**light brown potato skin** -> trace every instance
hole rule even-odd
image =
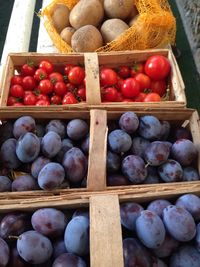
[[[133,5],[131,12],[128,17],[129,20],[133,19],[133,18],[139,14],[137,9],[135,5]]]
[[[77,30],[73,35],[71,41],[71,45],[74,51],[79,52],[93,52],[97,49],[103,45],[103,40],[101,35],[97,28],[92,25],[86,25]]]
[[[102,21],[104,14],[103,6],[99,0],[80,0],[74,7],[71,11],[70,14],[69,19],[70,23],[73,28],[78,29],[83,26],[88,25],[98,26],[101,21]]]
[[[112,41],[118,37],[120,35],[126,30],[130,27],[123,21],[119,19],[109,19],[104,22],[101,27],[101,31],[100,29],[104,42],[105,43],[107,43]]]
[[[109,19],[110,18],[118,18],[123,20],[127,18],[131,12],[134,3],[133,0],[104,0],[104,8],[105,12]]]
[[[70,25],[69,22],[69,17],[70,11],[67,6],[66,6],[62,4],[57,4],[55,8],[53,13],[52,14],[52,18],[53,24],[58,33],[59,33],[66,27]]]
[[[61,38],[68,44],[71,46],[71,40],[72,36],[75,32],[75,29],[71,27],[67,27],[63,29],[60,34]]]

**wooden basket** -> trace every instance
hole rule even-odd
[[[149,107],[154,108],[178,108],[186,106],[186,98],[184,88],[184,84],[176,61],[171,50],[169,49],[156,49],[158,50],[135,51],[101,53],[63,54],[49,54],[27,53],[13,53],[8,56],[4,71],[4,78],[1,86],[2,90],[1,92],[0,107],[5,107],[7,104],[11,78],[14,73],[14,70],[18,69],[21,65],[25,64],[28,60],[32,61],[37,65],[41,60],[46,59],[50,60],[55,66],[57,68],[62,65],[62,66],[68,63],[85,66],[86,76],[86,102],[82,102],[78,104],[59,106],[60,109],[85,109],[98,108],[110,110],[120,109],[139,108],[143,109]],[[150,56],[159,54],[165,56],[169,59],[172,70],[169,79],[169,100],[158,102],[115,102],[101,103],[100,85],[99,78],[99,69],[101,66],[116,67],[124,65],[132,65],[136,62],[146,61]],[[41,110],[55,108],[57,110],[58,106],[44,107],[33,106],[35,110]],[[25,106],[24,109],[31,109],[31,106]],[[11,109],[14,107],[8,107]]]
[[[60,189],[51,191],[44,191],[12,192],[0,193],[0,200],[4,200],[9,202],[14,200],[18,201],[31,198],[60,196],[61,198],[65,196],[72,199],[79,197],[86,196],[88,197],[95,192],[95,194],[101,194],[106,191],[112,194],[118,193],[121,194],[132,192],[145,194],[147,192],[154,194],[161,189],[164,192],[175,192],[181,188],[187,192],[187,190],[199,190],[200,185],[200,181],[192,182],[167,183],[147,185],[147,184],[121,186],[107,186],[106,181],[106,167],[107,145],[107,121],[109,120],[118,119],[124,111],[109,111],[101,110],[81,111],[63,111],[55,112],[46,110],[41,113],[41,111],[28,111],[20,110],[16,108],[15,111],[4,108],[0,108],[0,119],[5,120],[17,118],[23,115],[30,115],[35,118],[44,119],[56,119],[54,118],[66,119],[79,118],[90,119],[90,143],[89,160],[87,180],[87,188]],[[196,161],[197,168],[200,174],[200,129],[198,113],[192,109],[171,109],[167,110],[149,109],[145,111],[132,109],[128,110],[133,111],[139,116],[150,114],[155,115],[158,119],[167,120],[171,123],[178,125],[187,125],[191,132],[194,144],[195,144],[198,150],[198,157]]]

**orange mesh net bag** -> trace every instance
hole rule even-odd
[[[168,0],[134,0],[133,3],[136,7],[139,13],[133,25],[114,40],[106,45],[101,47],[96,50],[98,52],[120,51],[127,50],[140,50],[165,47],[166,45],[175,43],[176,31],[176,21],[173,15],[169,5]],[[53,0],[51,4],[50,4],[41,11],[41,16],[44,20],[44,25],[52,41],[56,47],[60,52],[65,53],[74,52],[71,46],[70,46],[61,38],[59,34],[53,26],[52,15],[55,8],[56,4],[64,4],[71,10],[80,0]]]

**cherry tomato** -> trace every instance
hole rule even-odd
[[[144,64],[140,62],[138,63],[136,63],[131,67],[130,74],[131,77],[135,77],[136,74],[140,73],[144,73]]]
[[[44,60],[39,63],[39,68],[41,68],[45,70],[47,74],[49,74],[53,72],[54,71],[54,67],[52,63],[51,62],[47,60]]]
[[[47,72],[43,69],[42,68],[38,68],[35,72],[34,75],[34,79],[39,82],[40,81],[47,78],[48,76]]]
[[[19,102],[17,98],[12,96],[9,96],[7,100],[7,106],[12,106],[16,103]]]
[[[124,80],[120,78],[117,80],[117,84],[115,86],[117,89],[121,91],[122,86],[124,82]]]
[[[37,96],[37,101],[42,100],[44,100],[50,102],[50,100],[48,96],[44,94],[40,94],[38,95]]]
[[[103,95],[103,101],[115,102],[116,101],[118,97],[118,93],[116,89],[112,87],[108,87],[104,89],[103,92],[102,97]]]
[[[73,67],[69,72],[68,77],[69,82],[73,83],[71,84],[79,85],[83,83],[85,76],[85,72],[83,68],[78,66],[75,66],[77,67]]]
[[[79,88],[77,92],[77,96],[78,96],[84,101],[86,101],[86,88],[84,87],[80,87],[82,88]]]
[[[113,70],[109,68],[103,68],[100,72],[100,82],[101,86],[112,86],[116,84],[117,82],[117,73]]]
[[[72,92],[76,89],[76,86],[75,85],[71,83],[67,83],[66,85],[67,91]]]
[[[60,82],[56,82],[54,86],[54,91],[57,95],[62,96],[66,94],[67,92],[67,88],[65,83],[61,81]]]
[[[38,88],[42,94],[47,94],[45,95],[50,94],[53,92],[53,85],[50,80],[46,79],[42,80],[41,80],[39,84]]]
[[[58,105],[62,103],[62,101],[61,96],[57,95],[55,95],[51,97],[51,104],[56,105]]]
[[[24,106],[24,104],[20,102],[17,102],[12,105],[14,106],[21,106],[19,107]]]
[[[127,66],[120,66],[118,70],[118,75],[122,78],[126,78],[130,77],[130,68]]]
[[[124,102],[133,102],[134,100],[133,99],[125,98],[121,101]]]
[[[35,105],[38,106],[49,106],[50,104],[50,102],[46,100],[38,100]]]
[[[74,95],[70,92],[68,92],[63,98],[62,103],[63,105],[68,104],[74,104],[78,103],[78,102]]]
[[[23,76],[19,75],[14,75],[11,79],[11,85],[18,85],[16,84],[21,85],[22,85]]]
[[[58,72],[54,72],[50,74],[49,77],[50,81],[54,84],[57,82],[64,82],[64,80],[63,75]]]
[[[29,93],[31,94],[27,94],[24,98],[23,101],[24,105],[35,105],[37,101],[37,97],[32,93]]]
[[[169,62],[167,58],[163,56],[159,55],[155,55],[157,56],[152,56],[146,61],[145,66],[145,72],[151,79],[156,80],[161,80],[165,78],[169,75],[171,67]]]
[[[134,98],[134,101],[137,102],[143,102],[147,95],[148,94],[146,94],[142,92],[140,92],[139,95]]]
[[[151,93],[147,94],[144,100],[144,102],[160,102],[161,101],[161,97],[156,93]]]
[[[151,83],[151,82],[150,78],[146,75],[142,73],[137,73],[139,74],[136,74],[134,78],[137,80],[140,85],[140,90],[142,91],[146,89],[150,89]]]
[[[74,67],[76,66],[72,64],[66,64],[64,68],[64,72],[67,77],[68,75],[70,70]]]
[[[21,70],[21,74],[24,76],[33,76],[35,72],[35,67],[33,62],[29,62],[26,64],[22,65]]]
[[[121,92],[117,92],[117,97],[116,102],[121,102],[125,99],[124,98]]]
[[[22,81],[22,85],[25,91],[26,90],[32,90],[36,87],[36,83],[35,79],[31,76],[25,76]]]
[[[27,90],[24,92],[24,96],[28,95],[29,94],[35,94],[35,91]]]
[[[140,90],[140,86],[138,82],[138,81],[133,78],[127,78],[124,82],[122,86],[122,94],[127,98],[133,98],[137,96],[138,94],[139,96]]]
[[[10,89],[10,95],[14,97],[20,98],[21,96],[21,99],[24,95],[24,90],[22,86],[17,84],[13,85],[12,85]]]
[[[167,87],[166,82],[165,80],[153,81],[152,79],[151,84],[151,90],[153,93],[157,93],[158,94],[162,97],[166,92]]]

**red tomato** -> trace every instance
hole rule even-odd
[[[62,100],[60,96],[59,95],[55,95],[51,97],[51,104],[56,105],[58,105],[62,103]]]
[[[54,72],[49,75],[49,80],[54,84],[57,82],[63,82],[64,80],[63,75],[58,72]]]
[[[50,102],[46,100],[38,100],[35,105],[38,106],[46,106],[50,105]]]
[[[126,78],[130,77],[130,68],[127,66],[120,66],[118,70],[118,75],[122,78]]]
[[[21,85],[22,85],[23,76],[19,75],[14,75],[11,79],[11,85],[18,85],[16,84]]]
[[[140,94],[136,97],[134,99],[135,102],[143,102],[147,95],[148,94],[146,94],[142,92],[140,92]]]
[[[68,104],[73,104],[78,103],[78,102],[74,95],[70,92],[68,92],[63,98],[62,103],[63,105]]]
[[[125,98],[121,101],[124,102],[134,102],[134,100],[133,99]]]
[[[109,68],[103,68],[100,72],[100,82],[101,86],[112,86],[116,84],[117,82],[117,73],[113,70]]]
[[[30,93],[26,95],[25,96],[23,100],[24,105],[35,105],[37,101],[37,97],[32,93]]]
[[[67,91],[72,92],[76,89],[76,86],[75,85],[71,83],[67,83],[66,85]]]
[[[47,73],[44,69],[40,68],[39,68],[35,71],[34,75],[34,79],[39,82],[40,81],[47,78],[48,77]]]
[[[49,74],[53,72],[54,71],[54,67],[52,63],[51,62],[47,60],[44,60],[39,63],[39,68],[41,68],[45,70],[47,74]]]
[[[38,95],[37,96],[37,101],[42,100],[44,100],[50,102],[50,100],[48,96],[44,94],[40,94]]]
[[[135,63],[131,68],[130,72],[130,76],[133,77],[137,74],[140,73],[144,73],[144,64],[139,62],[140,63]]]
[[[161,101],[161,97],[156,93],[150,93],[148,94],[147,94],[143,102],[160,102]]]
[[[137,96],[138,94],[139,96],[140,90],[140,86],[138,82],[138,81],[133,78],[127,78],[124,82],[122,86],[122,94],[127,98],[133,98]]]
[[[67,88],[65,83],[61,81],[60,82],[56,82],[54,86],[54,91],[57,95],[62,96],[66,94],[67,92]]]
[[[21,70],[21,74],[24,76],[33,76],[35,72],[35,67],[33,62],[29,62],[26,64],[22,65]]]
[[[116,101],[118,97],[118,93],[116,89],[112,87],[108,87],[103,90],[102,98],[103,96],[103,101],[114,102]]]
[[[38,88],[42,94],[47,94],[45,95],[50,94],[53,92],[53,84],[49,81],[51,80],[45,79],[43,80],[41,80],[39,84]]]
[[[86,88],[84,87],[80,87],[82,88],[79,88],[77,92],[77,96],[78,96],[82,99],[80,100],[86,101]]]
[[[69,82],[76,85],[79,85],[83,83],[85,76],[85,72],[83,68],[78,66],[75,67],[74,67],[69,71],[68,78]]]
[[[74,67],[76,66],[72,64],[66,64],[64,68],[64,72],[67,77],[68,75],[70,70]]]
[[[121,92],[117,92],[117,97],[116,102],[122,102],[124,100],[123,96]]]
[[[120,78],[117,80],[117,84],[115,86],[117,89],[121,91],[122,86],[124,82],[124,80]]]
[[[36,83],[35,79],[31,76],[25,76],[22,81],[22,85],[25,91],[26,90],[32,90],[36,87]]]
[[[7,106],[12,106],[16,103],[19,102],[17,98],[12,96],[9,96],[7,100]]]
[[[24,97],[25,96],[29,94],[35,94],[35,91],[26,90],[24,93]]]
[[[145,66],[145,72],[151,79],[156,80],[161,80],[165,78],[169,75],[171,67],[169,62],[167,58],[163,56],[159,55],[155,55],[157,56],[152,56],[146,61]]]
[[[156,93],[160,95],[161,97],[166,93],[167,85],[165,80],[153,81],[152,79],[151,84],[151,89],[153,93]]]
[[[151,83],[151,82],[150,78],[146,75],[142,73],[137,73],[139,74],[136,74],[134,78],[139,82],[141,91],[145,90],[146,89],[150,89]]]
[[[10,89],[10,94],[11,96],[19,98],[24,96],[24,90],[22,86],[17,84],[13,85],[12,85]]]
[[[21,106],[19,107],[24,106],[24,104],[20,102],[17,102],[12,105],[14,106]]]

